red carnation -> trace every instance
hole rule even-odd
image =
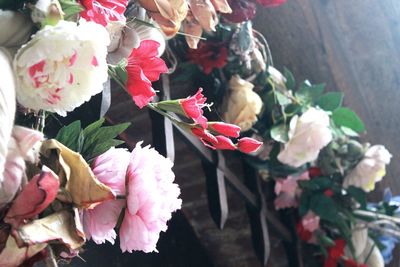
[[[126,19],[124,15],[125,10],[129,0],[80,0],[81,5],[86,9],[79,13],[82,17],[88,21],[92,21],[96,23],[100,24],[106,27],[109,21],[125,21]]]
[[[225,44],[220,42],[201,42],[198,49],[189,49],[188,53],[188,57],[192,62],[201,66],[205,74],[210,74],[213,68],[222,68],[226,63],[228,55],[228,50]]]
[[[126,67],[127,75],[127,91],[131,94],[136,105],[141,108],[149,103],[155,95],[155,91],[153,90],[151,82],[158,80],[161,73],[166,73],[168,69],[164,61],[158,57],[158,51],[159,43],[153,40],[145,40],[140,43],[139,48],[134,48],[128,58],[128,62]]]
[[[202,93],[202,88],[199,88],[198,92],[193,96],[188,97],[184,99],[180,99],[179,102],[184,112],[187,117],[193,119],[194,122],[200,125],[204,128],[206,129],[207,127],[207,118],[203,116],[203,112],[202,108],[206,105],[206,100],[207,100]]]

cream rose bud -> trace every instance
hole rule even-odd
[[[386,173],[386,165],[390,163],[390,160],[392,156],[389,152],[384,146],[380,145],[374,145],[368,149],[363,158],[356,166],[345,178],[343,183],[344,187],[353,186],[359,187],[368,192],[372,191],[375,187],[375,183],[381,181]]]
[[[278,160],[285,164],[295,167],[299,167],[304,164],[313,161],[317,159],[320,151],[323,148],[332,141],[332,134],[329,128],[330,120],[328,114],[322,110],[314,108],[309,108],[306,112],[299,117],[295,116],[290,120],[289,139],[284,148],[278,155]]]
[[[257,120],[257,116],[260,112],[262,107],[262,101],[259,95],[252,90],[254,86],[253,84],[241,78],[237,75],[233,75],[229,82],[230,93],[229,94],[226,110],[224,114],[224,120],[229,123],[237,125],[244,131],[249,130],[252,126]]]
[[[109,41],[109,36],[106,29],[97,23],[81,20],[78,24],[67,21],[60,21],[56,26],[47,26],[33,35],[31,40],[18,51],[14,61],[14,70],[18,81],[17,96],[18,102],[27,108],[35,110],[41,109],[65,116],[67,111],[71,111],[90,99],[94,95],[101,92],[103,88],[103,83],[108,79],[106,58]]]

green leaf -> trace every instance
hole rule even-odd
[[[82,153],[85,159],[90,160],[99,155],[103,153],[112,147],[124,143],[123,141],[113,139],[129,127],[130,123],[126,123],[110,126],[101,127],[101,126],[105,119],[101,119],[93,123],[84,129],[83,132],[85,137],[85,141],[83,146]]]
[[[279,92],[275,91],[275,95],[279,104],[282,106],[283,106],[287,105],[291,103],[291,101],[288,97],[283,94]]]
[[[67,20],[71,18],[75,15],[80,13],[80,12],[84,10],[83,6],[78,3],[77,1],[73,0],[59,0],[60,5],[64,13],[64,18]]]
[[[288,135],[288,126],[285,124],[280,124],[271,128],[270,132],[271,138],[278,142],[285,143],[287,142],[289,138]]]
[[[365,125],[355,112],[348,108],[343,107],[335,110],[332,115],[332,118],[334,122],[338,127],[343,126],[349,128],[358,133],[361,133],[365,131]]]
[[[74,151],[79,152],[80,152],[79,148],[81,147],[82,137],[80,137],[81,127],[81,122],[79,121],[74,121],[74,122],[68,125],[61,128],[58,133],[55,139],[69,148]]]
[[[322,109],[326,110],[327,111],[333,111],[340,107],[341,107],[343,100],[344,94],[340,92],[328,92],[317,99],[316,104],[317,105]]]
[[[304,81],[301,85],[299,89],[295,94],[296,98],[297,98],[302,102],[306,103],[310,103],[316,101],[322,94],[325,88],[325,84],[311,85],[309,81]]]
[[[292,116],[299,112],[301,110],[302,106],[297,104],[290,104],[286,106],[284,111],[287,116]]]
[[[316,194],[311,197],[310,204],[310,209],[320,216],[320,218],[331,222],[335,222],[337,220],[338,216],[338,211],[336,206],[332,198],[328,197],[321,193],[322,194]]]
[[[292,89],[292,91],[295,87],[295,79],[292,73],[292,72],[285,67],[284,68],[284,72],[283,74],[286,79],[286,83],[285,84],[288,89]]]
[[[347,193],[355,200],[360,204],[362,209],[366,208],[367,203],[366,194],[362,189],[357,187],[351,186],[348,188],[347,189]]]
[[[342,126],[341,128],[340,126],[341,131],[346,135],[352,137],[358,137],[359,135],[358,133],[347,127]]]

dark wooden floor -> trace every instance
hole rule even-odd
[[[256,26],[266,37],[270,44],[276,67],[280,69],[285,66],[292,70],[296,77],[303,79],[307,78],[316,83],[325,82],[330,90],[342,90],[345,94],[345,104],[355,110],[363,119],[368,130],[363,139],[373,144],[383,144],[390,150],[393,155],[392,161],[388,169],[387,175],[374,194],[374,198],[381,194],[382,189],[389,186],[395,194],[400,194],[400,140],[399,136],[400,124],[400,20],[400,0],[287,0],[287,5],[274,9],[265,9],[260,11],[255,22]],[[392,266],[400,266],[398,256],[394,261]]]

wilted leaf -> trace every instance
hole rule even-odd
[[[26,219],[30,219],[34,217],[44,210],[56,198],[60,183],[59,179],[55,173],[45,166],[42,167],[42,172],[33,177],[17,196],[13,203],[4,220],[15,228],[19,227],[20,223]]]
[[[24,225],[16,230],[16,236],[19,243],[27,245],[38,244],[53,241],[57,241],[66,245],[71,249],[76,249],[81,247],[86,241],[82,226],[79,220],[79,215],[76,208],[74,212],[65,210],[53,214],[44,218],[32,221],[32,222]]]
[[[216,11],[218,11],[222,13],[232,13],[232,10],[227,1],[228,0],[211,0],[212,3]]]
[[[182,25],[183,31],[186,35],[185,34],[185,39],[188,45],[191,49],[197,49],[198,43],[203,32],[202,26],[199,23],[194,17],[190,10],[185,20],[183,21]]]
[[[36,254],[44,249],[47,245],[46,243],[42,244],[38,244],[29,246],[19,247],[18,246],[14,238],[9,234],[7,241],[6,246],[0,255],[0,267],[11,267],[20,266],[25,260],[30,258]]]
[[[190,9],[193,15],[200,24],[204,30],[208,31],[208,32],[212,31],[216,31],[216,26],[218,23],[218,17],[216,13],[216,11],[210,0],[190,0],[188,1]]]
[[[87,208],[109,199],[113,199],[115,197],[110,188],[102,183],[96,178],[87,162],[83,159],[81,155],[69,149],[54,139],[50,139],[43,142],[41,149],[42,159],[43,162],[59,175],[60,179],[65,179],[65,181],[61,181],[70,195],[74,203],[79,207]]]

